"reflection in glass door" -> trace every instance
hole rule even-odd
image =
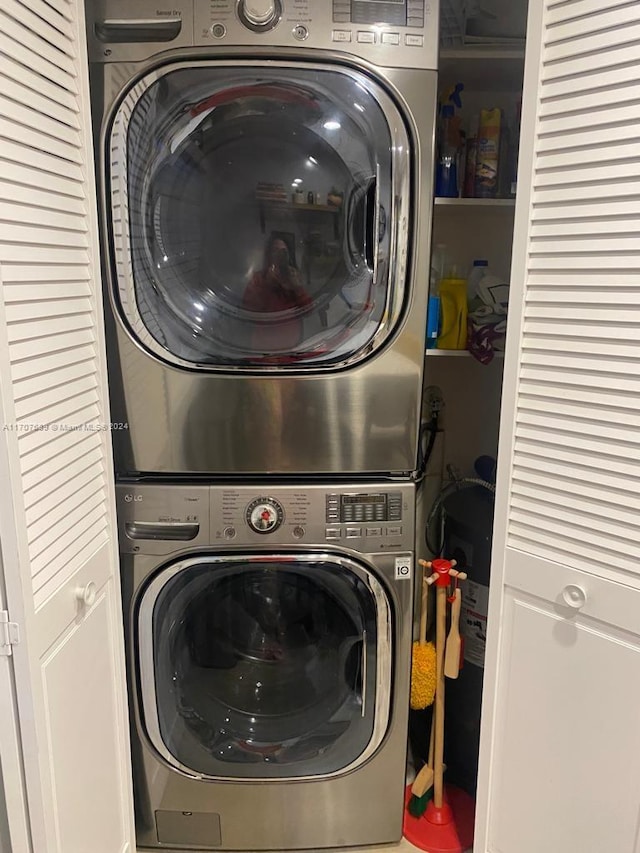
[[[389,608],[382,588],[364,567],[343,558],[294,556],[263,558],[236,557],[192,559],[165,569],[144,592],[140,605],[138,625],[141,689],[145,727],[156,749],[174,766],[189,773],[218,778],[294,778],[333,774],[365,759],[378,745],[386,731],[391,673],[388,643]]]
[[[213,64],[169,66],[139,82],[125,97],[114,119],[110,139],[113,232],[121,312],[130,329],[149,349],[169,361],[203,369],[294,367],[298,369],[326,367],[362,359],[393,330],[404,300],[406,244],[409,198],[408,141],[401,117],[387,93],[358,72],[337,69],[232,67]]]

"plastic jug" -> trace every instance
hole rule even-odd
[[[437,344],[439,349],[462,350],[466,349],[467,341],[467,283],[465,279],[457,278],[445,278],[439,282],[439,289],[441,316],[441,329]]]
[[[489,270],[488,261],[484,260],[474,260],[473,265],[467,280],[467,299],[469,312],[472,312],[481,302],[478,295],[478,286],[483,277],[489,274]]]

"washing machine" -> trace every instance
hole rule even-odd
[[[117,469],[124,474],[156,472],[179,475],[403,475],[416,468],[429,274],[434,127],[437,96],[437,4],[432,0],[178,0],[167,6],[151,0],[95,0],[86,8],[101,204],[113,420],[125,426],[114,435]]]
[[[135,480],[117,484],[117,497],[129,679],[138,850],[308,850],[399,841],[402,829],[412,628],[412,589],[415,486],[391,481],[338,485],[166,485]]]

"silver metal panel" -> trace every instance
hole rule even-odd
[[[252,52],[257,48],[287,49],[303,53],[309,50],[345,50],[345,55],[353,56],[382,67],[427,69],[436,70],[438,66],[438,3],[434,0],[425,0],[423,18],[421,5],[418,14],[414,4],[407,3],[407,26],[399,24],[385,24],[377,22],[353,23],[350,4],[332,4],[330,0],[283,0],[282,14],[275,28],[262,32],[254,32],[242,24],[237,12],[237,0],[182,0],[168,5],[151,0],[97,0],[87,8],[87,24],[90,61],[103,62],[142,60],[162,50],[167,46],[159,32],[158,41],[138,42],[106,42],[96,36],[96,26],[105,20],[158,22],[160,32],[162,19],[178,17],[182,19],[181,31],[171,47],[186,45],[204,46],[214,50],[241,46]],[[397,42],[388,36],[398,36]]]
[[[217,847],[221,844],[220,817],[215,813],[200,813],[177,811],[158,810],[155,815],[158,838],[165,849],[167,844],[179,844],[183,847],[187,844],[202,847]]]
[[[339,372],[305,376],[244,376],[203,374],[167,365],[142,350],[112,315],[107,317],[110,342],[110,368],[113,419],[130,425],[113,437],[118,472],[207,473],[222,475],[271,474],[405,474],[415,469],[421,398],[430,250],[434,123],[437,89],[436,72],[375,67],[359,62],[357,68],[382,83],[404,113],[412,142],[412,197],[407,286],[409,295],[401,325],[382,350],[365,362]],[[101,119],[129,78],[149,68],[131,63],[94,66],[94,106]],[[308,50],[307,59],[325,62],[344,60],[344,55]],[[254,48],[254,58],[274,60],[274,51]],[[106,264],[105,276],[110,294],[115,285],[110,264]],[[210,52],[193,49],[188,55],[195,59],[210,56]],[[219,50],[222,58],[241,57],[243,52]],[[164,57],[175,61],[185,58],[185,53],[171,52]],[[282,51],[281,60],[291,59],[291,51]]]
[[[412,583],[395,579],[397,551],[364,550],[371,542],[354,540],[358,551],[332,545],[331,552],[361,561],[378,581],[393,615],[387,627],[393,663],[390,721],[384,740],[368,761],[349,774],[297,782],[282,781],[230,782],[203,781],[173,770],[156,752],[143,734],[134,675],[136,665],[132,629],[137,600],[149,581],[167,560],[152,554],[123,554],[122,577],[133,734],[132,743],[137,809],[137,837],[139,850],[208,849],[185,844],[159,845],[156,827],[156,811],[220,815],[221,849],[240,851],[314,849],[390,843],[400,840],[402,828],[412,626]],[[119,516],[125,513],[130,520],[149,518],[150,512],[141,510],[145,501],[125,500],[124,496],[144,494],[147,507],[155,507],[153,514],[164,513],[163,506],[180,507],[181,496],[194,495],[191,486],[158,486],[119,484],[117,491]],[[410,510],[403,518],[413,535],[415,486],[388,482],[379,482],[294,488],[297,495],[309,490],[311,503],[324,515],[325,509],[314,496],[368,491],[375,494],[389,490],[400,491]],[[233,553],[238,547],[188,545],[167,542],[176,560],[203,553]],[[287,507],[291,489],[264,483],[251,488],[257,497],[269,493]],[[327,544],[291,545],[302,553],[326,553]],[[211,506],[219,506],[225,487],[210,487]],[[270,536],[261,537],[263,548],[270,549]]]

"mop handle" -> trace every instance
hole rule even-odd
[[[436,808],[441,809],[444,801],[444,731],[445,699],[444,668],[444,656],[446,637],[446,623],[447,589],[439,585],[436,590],[436,670],[437,676],[434,714],[435,720],[434,777],[434,804]]]
[[[423,573],[421,595],[420,628],[419,641],[421,646],[426,645],[427,629],[427,620],[428,598],[429,587],[427,579],[424,575],[424,570]]]
[[[446,636],[446,621],[448,589],[452,577],[456,582],[467,579],[466,573],[455,570],[456,560],[437,559],[432,561],[419,560],[419,564],[425,569],[434,570],[426,580],[426,585],[436,585],[436,690],[434,716],[435,720],[434,779],[434,804],[437,809],[442,809],[444,801],[444,746],[445,700],[444,667]]]

